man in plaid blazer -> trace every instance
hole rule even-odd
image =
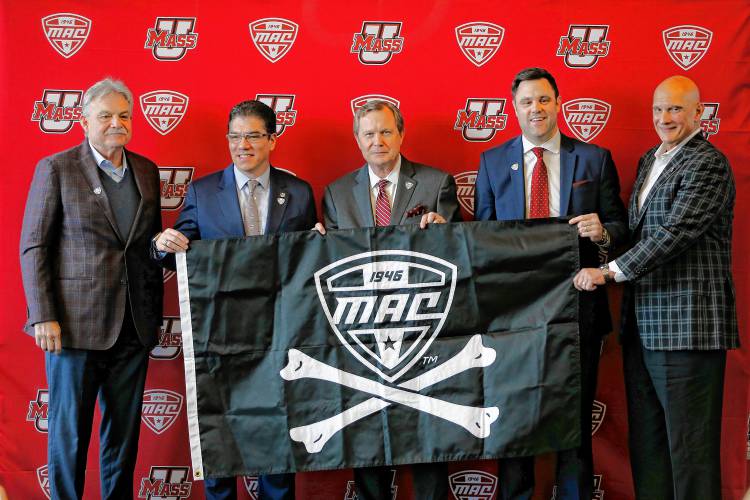
[[[622,342],[628,404],[630,455],[637,498],[721,498],[720,465],[720,435],[726,350],[739,345],[731,267],[732,224],[735,189],[732,172],[726,157],[700,135],[700,120],[703,109],[696,84],[682,75],[665,79],[654,91],[653,122],[662,144],[648,151],[640,160],[629,208],[630,250],[600,269],[582,269],[573,280],[576,288],[589,291],[612,280],[627,282],[623,302]]]
[[[83,144],[41,160],[37,165],[26,204],[20,246],[22,274],[28,309],[27,332],[35,336],[36,344],[44,351],[49,394],[48,474],[52,498],[82,498],[94,408],[99,398],[102,419],[100,436],[101,498],[133,498],[133,473],[137,453],[142,401],[149,351],[155,344],[162,315],[162,270],[148,258],[151,238],[161,227],[159,177],[155,163],[123,148],[131,138],[132,95],[122,82],[106,79],[95,84],[84,94],[81,124],[87,136]]]

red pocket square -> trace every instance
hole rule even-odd
[[[416,216],[420,216],[426,213],[427,213],[427,209],[423,205],[419,204],[407,211],[406,217],[408,218]]]
[[[584,180],[577,181],[572,183],[572,187],[575,188],[576,188],[591,182],[591,180],[589,179],[582,179]]]

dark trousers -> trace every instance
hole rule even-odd
[[[101,499],[133,499],[133,477],[138,447],[142,400],[148,361],[148,350],[138,340],[130,315],[126,312],[126,319],[116,343],[109,349],[103,351],[63,349],[60,354],[46,353],[45,357],[49,394],[48,472],[51,497],[57,499],[70,499],[81,498],[83,494],[87,456],[95,406],[98,397],[101,412],[100,449]]]
[[[420,500],[444,500],[448,498],[448,468],[447,463],[427,463],[423,464],[415,464],[411,466],[413,482],[414,497]],[[387,466],[359,468],[353,469],[355,486],[358,500],[389,500],[393,498],[391,490],[392,476],[392,468]]]
[[[295,474],[290,473],[288,474],[274,474],[262,475],[258,477],[258,498],[262,500],[293,500],[295,495]],[[235,477],[227,477],[228,478],[205,479],[204,484],[205,496],[207,500],[237,500],[237,481]]]
[[[720,450],[723,391],[726,351],[653,351],[643,348],[639,336],[631,333],[623,338],[624,367],[628,409],[630,458],[635,489],[636,498],[660,500],[679,499],[721,500]]]
[[[557,489],[556,500],[588,500],[592,499],[593,483],[592,423],[592,411],[596,390],[601,343],[598,336],[583,336],[580,346],[581,364],[581,446],[574,449],[557,452],[556,478]],[[504,500],[512,500],[531,499],[534,489],[534,457],[498,459],[498,469],[499,483],[498,498]]]

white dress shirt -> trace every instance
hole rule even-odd
[[[258,185],[254,192],[254,198],[258,209],[258,213],[260,220],[261,228],[261,234],[265,234],[268,212],[268,202],[270,190],[270,167],[262,174],[259,177],[249,176],[235,166],[234,170],[238,200],[242,203],[241,200],[242,195],[240,190],[251,180],[258,180]]]
[[[561,135],[558,129],[554,135],[547,141],[538,147],[530,141],[524,136],[522,136],[524,170],[525,192],[525,217],[529,218],[530,208],[532,178],[533,172],[537,162],[536,156],[533,152],[534,148],[539,147],[544,148],[543,159],[547,168],[549,203],[549,209],[550,217],[558,217],[560,214],[560,153]]]
[[[390,182],[386,187],[386,191],[389,197],[391,208],[393,208],[398,183],[401,161],[401,156],[399,155],[394,169],[384,178]],[[381,178],[376,175],[370,165],[368,163],[368,169],[370,188],[371,208],[373,216],[373,221],[377,220],[375,211],[377,198],[379,190],[378,183],[380,182]]]
[[[89,144],[96,162],[99,168],[113,180],[118,183],[122,181],[127,170],[127,161],[124,149],[123,150],[121,167],[117,167],[108,160],[96,150],[89,141]]]

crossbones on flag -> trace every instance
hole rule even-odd
[[[416,225],[333,231],[324,236],[312,231],[226,240],[191,242],[191,249],[177,259],[191,451],[195,479],[382,465],[533,455],[578,446],[579,436],[578,301],[571,279],[578,267],[577,233],[566,222],[537,220],[433,225],[422,231]]]

